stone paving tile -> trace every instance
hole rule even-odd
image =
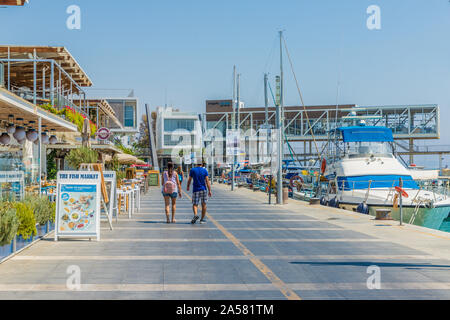
[[[303,239],[335,239],[339,238],[350,239],[369,239],[374,238],[362,233],[345,230],[327,230],[323,231],[311,230],[261,230],[257,231],[239,230],[233,230],[232,233],[235,237],[244,239],[252,238],[259,239],[257,238],[272,239],[292,238]]]
[[[114,222],[115,230],[107,230],[107,222],[102,222],[102,241],[65,241],[55,242],[46,238],[23,252],[18,256],[87,256],[89,260],[40,260],[36,261],[13,259],[0,265],[0,284],[50,284],[64,286],[67,279],[67,266],[78,265],[81,270],[82,283],[109,286],[120,285],[173,285],[165,291],[138,291],[133,287],[127,291],[67,292],[50,291],[34,292],[0,292],[0,299],[186,299],[202,300],[207,299],[221,300],[244,299],[285,299],[278,289],[270,290],[247,291],[244,287],[254,285],[270,285],[270,281],[244,254],[237,246],[242,245],[249,249],[253,258],[270,255],[297,256],[330,255],[334,259],[264,259],[260,261],[287,285],[291,285],[300,297],[306,299],[377,299],[381,297],[390,299],[411,298],[448,298],[450,290],[344,290],[342,285],[353,283],[364,284],[368,278],[367,267],[372,264],[380,266],[382,272],[381,281],[407,284],[410,280],[416,283],[450,283],[449,261],[403,258],[402,255],[426,255],[426,253],[404,246],[394,245],[388,242],[363,242],[375,238],[359,232],[349,230],[309,216],[305,210],[312,212],[320,209],[300,207],[297,212],[274,206],[270,207],[250,197],[243,192],[232,194],[217,187],[209,204],[208,212],[237,239],[234,244],[210,221],[205,225],[190,225],[192,215],[190,199],[184,197],[177,202],[177,224],[173,225],[164,223],[165,218],[160,194],[154,190],[143,198],[141,211],[128,220],[126,215],[121,215],[118,223]],[[198,284],[240,286],[238,291],[233,289],[212,291],[204,290],[186,291],[180,287]],[[399,255],[399,259],[351,259],[354,255],[392,256]],[[203,260],[195,257],[209,257],[231,256],[237,258],[230,260]],[[316,284],[325,286],[315,290],[297,289],[302,284]],[[168,256],[161,260],[138,260],[133,256]],[[310,241],[324,239],[350,239],[362,241],[339,242],[327,241]],[[278,230],[237,230],[233,228],[278,228]],[[271,240],[288,239],[309,240],[296,242],[271,242]],[[95,257],[112,256],[122,258],[118,260],[101,260]],[[292,230],[288,228],[314,228],[314,230]],[[186,260],[176,260],[170,256],[182,256]],[[263,242],[248,242],[253,239],[268,240]]]
[[[388,251],[390,255],[426,255],[426,253],[406,247],[397,246],[396,248],[387,243],[377,242],[361,243],[355,242],[353,246],[349,246],[349,242],[290,242],[289,244],[281,242],[267,242],[263,243],[253,242],[247,242],[243,239],[240,240],[256,255],[313,255],[342,255],[343,257],[355,255],[384,255]],[[287,239],[290,236],[286,235]]]

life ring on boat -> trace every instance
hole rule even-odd
[[[398,186],[395,186],[395,190],[404,197],[407,198],[409,197],[408,193],[406,193],[406,191],[402,188]]]
[[[326,160],[327,159],[323,158],[321,164],[321,173],[323,174],[325,172],[326,168],[327,165]]]

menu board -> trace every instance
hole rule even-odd
[[[159,171],[153,171],[153,170],[148,172],[149,186],[159,186],[159,175],[160,175]]]
[[[57,177],[56,215],[55,242],[61,237],[75,237],[96,238],[100,241],[100,210],[101,188],[101,177],[99,172],[89,171],[59,171]]]

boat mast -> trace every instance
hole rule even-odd
[[[283,108],[284,110],[283,95],[283,54],[282,45],[283,35],[283,31],[279,31],[280,49],[280,98],[277,115],[278,140],[278,161],[277,192],[277,204],[282,204],[283,202],[282,198],[283,184],[282,186],[283,180],[282,164],[283,158],[283,148],[284,126],[284,115]]]
[[[266,127],[268,124],[268,93],[267,89],[268,85],[268,75],[266,72],[264,75],[264,88],[265,106],[265,121]]]
[[[236,119],[235,115],[236,111],[236,66],[234,66],[233,69],[233,93],[232,112],[232,121],[231,128],[232,130],[236,130]],[[231,191],[234,191],[235,181],[235,168],[236,156],[233,156],[232,169],[232,176]]]

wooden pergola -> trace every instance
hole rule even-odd
[[[36,90],[45,103],[45,98],[50,98],[50,94],[54,96],[57,89],[59,95],[66,96],[80,95],[84,94],[82,87],[91,87],[93,83],[69,51],[64,47],[40,46],[26,46],[0,45],[0,60],[3,64],[5,69],[5,82],[6,86],[10,91],[14,88],[27,88],[30,90]]]
[[[97,120],[98,127],[103,126],[107,126],[107,122],[102,120],[106,116],[122,129],[123,127],[121,123],[118,119],[114,110],[108,102],[107,100],[103,99],[88,99],[87,102],[87,107],[90,108],[95,108],[96,112],[96,114],[94,115]]]
[[[23,6],[24,4],[29,2],[29,0],[0,0],[0,5],[20,6]]]

